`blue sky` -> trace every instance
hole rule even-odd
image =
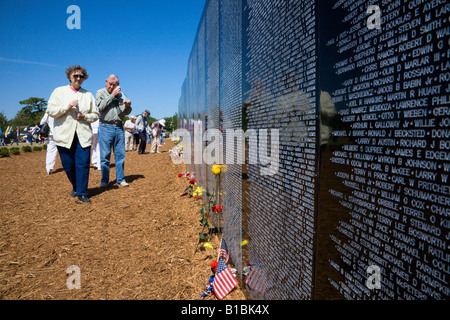
[[[122,90],[132,102],[133,114],[138,114],[147,108],[151,111],[152,117],[161,118],[173,115],[178,109],[178,102],[186,73],[188,59],[206,0],[130,0],[126,1],[112,0],[108,1],[100,0],[42,0],[36,1],[26,0],[0,0],[0,86],[2,94],[0,110],[8,119],[12,119],[22,107],[18,102],[31,97],[39,97],[48,100],[52,92],[57,87],[69,84],[64,72],[69,65],[79,64],[86,67],[90,78],[83,83],[83,87],[93,93],[104,86],[106,77],[112,72],[119,76]],[[73,15],[66,12],[69,5],[77,5],[81,11],[81,29],[67,29],[67,20]]]

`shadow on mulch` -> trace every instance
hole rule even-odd
[[[88,192],[89,196],[96,196],[102,194],[102,193],[113,189],[117,189],[122,188],[117,185],[117,180],[114,180],[109,182],[106,188],[95,187],[93,188],[88,188]],[[130,175],[125,177],[125,181],[130,184],[137,180],[142,179],[146,178],[145,177],[144,175]]]
[[[64,169],[62,168],[57,168],[59,169],[52,170],[51,174],[56,174],[57,173],[64,172]]]

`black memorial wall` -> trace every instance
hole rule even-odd
[[[221,131],[219,162],[229,165],[218,186],[224,206],[223,232],[231,253],[231,259],[252,299],[448,299],[450,295],[450,184],[447,179],[450,171],[450,68],[449,23],[450,3],[446,1],[375,1],[231,0],[208,0],[205,6],[189,61],[179,105],[180,127],[200,136],[212,129]],[[188,166],[207,190],[213,187],[214,177],[204,160]],[[206,140],[202,144],[204,149],[214,142]]]

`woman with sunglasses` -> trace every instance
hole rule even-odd
[[[88,75],[85,68],[78,65],[70,66],[66,71],[66,75],[70,82],[69,85],[56,88],[49,99],[47,111],[50,117],[54,117],[54,139],[59,152],[62,165],[72,185],[71,197],[76,197],[84,203],[91,202],[87,195],[87,190],[89,178],[90,158],[90,150],[92,143],[92,132],[90,124],[98,119],[99,115],[95,103],[95,99],[91,93],[81,87],[83,81],[87,79]]]

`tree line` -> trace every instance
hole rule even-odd
[[[8,120],[4,114],[0,111],[0,127],[3,133],[6,134],[5,130],[10,126],[14,131],[20,126],[21,130],[28,126],[33,127],[40,123],[41,120],[45,113],[48,102],[43,98],[31,97],[26,100],[18,102],[23,106],[21,110],[17,112],[16,116],[12,119]],[[163,118],[166,122],[165,130],[172,132],[177,129],[178,117],[176,112],[175,115],[171,117],[167,117]],[[152,117],[148,117],[148,121],[150,124],[161,119],[156,119]],[[129,116],[125,117],[125,121],[129,119]]]

